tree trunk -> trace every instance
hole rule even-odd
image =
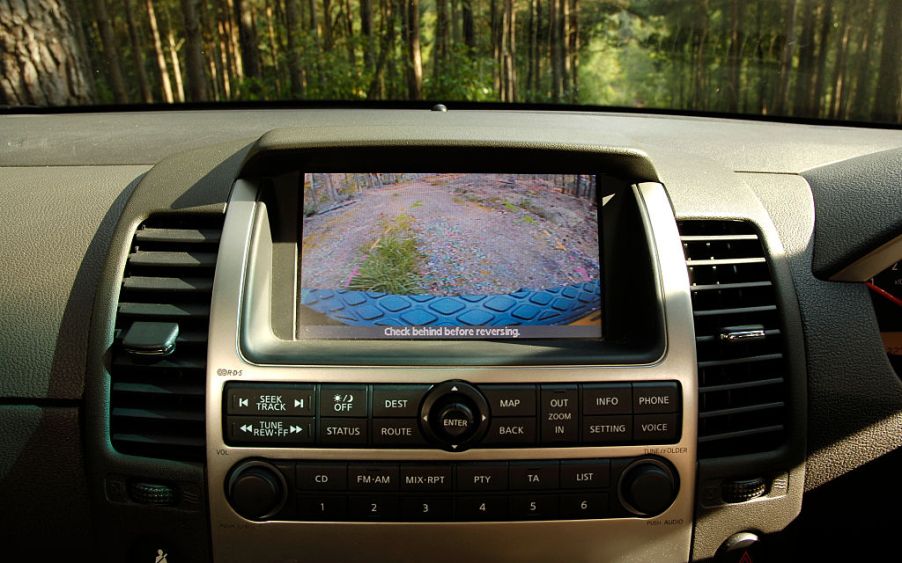
[[[364,44],[364,66],[367,71],[374,71],[375,61],[375,47],[373,33],[373,19],[372,0],[360,0],[361,35],[363,36]]]
[[[571,103],[579,103],[579,78],[578,74],[580,42],[579,44],[579,15],[580,7],[579,0],[570,0],[571,3],[570,8],[569,43],[568,47],[570,58],[570,68],[571,86],[570,99]]]
[[[421,47],[420,42],[420,33],[419,0],[407,0],[407,20],[408,24],[407,28],[408,70],[408,95],[409,99],[416,100],[422,99],[422,85],[423,79]]]
[[[820,32],[819,33],[817,63],[815,74],[815,83],[810,102],[813,116],[817,116],[821,115],[821,108],[825,93],[826,66],[829,43],[829,36],[832,25],[833,14],[832,13],[832,4],[833,0],[826,0],[823,10]]]
[[[728,83],[729,87],[727,108],[729,112],[734,113],[739,112],[739,99],[741,88],[742,48],[744,40],[743,28],[745,7],[741,0],[731,0],[730,31],[728,53]]]
[[[189,99],[194,102],[202,102],[207,100],[206,77],[204,71],[204,59],[202,51],[202,35],[196,7],[196,0],[181,0],[181,4],[186,44],[187,72]]]
[[[286,0],[285,8],[287,24],[286,30],[290,86],[291,96],[296,99],[303,98],[305,94],[301,77],[301,71],[300,57],[296,38],[300,32],[299,19],[297,0]]]
[[[258,80],[262,78],[262,72],[259,53],[257,36],[252,9],[249,5],[248,0],[234,0],[235,17],[238,23],[238,40],[240,47],[241,59],[244,75]]]
[[[778,115],[784,115],[788,113],[788,103],[789,83],[791,75],[793,48],[795,44],[795,26],[797,10],[797,0],[789,0],[785,21],[784,42],[781,60],[779,79],[776,97],[774,105],[774,113]]]
[[[345,43],[347,54],[349,64],[352,72],[356,72],[356,56],[354,44],[352,10],[351,12],[350,0],[343,0],[342,8],[342,12],[345,28]]]
[[[803,20],[802,31],[798,51],[798,61],[793,108],[793,114],[797,116],[814,117],[812,110],[808,102],[813,85],[815,58],[814,32],[815,28],[815,8],[816,0],[806,0],[803,10]]]
[[[160,81],[162,98],[165,103],[173,103],[174,99],[168,70],[163,49],[154,8],[152,0],[145,0],[154,48],[157,66],[160,76]]]
[[[137,75],[140,97],[142,102],[147,103],[152,103],[153,99],[145,66],[143,55],[142,46],[143,42],[135,24],[132,0],[124,0],[123,4],[131,46],[132,61]]]
[[[902,33],[902,2],[894,1],[888,3],[884,19],[883,40],[878,76],[876,96],[872,118],[876,121],[893,122],[898,122],[902,113],[902,90],[900,68],[900,56],[902,56],[902,42],[899,37]]]
[[[502,62],[502,83],[501,100],[504,102],[514,102],[516,98],[515,39],[516,36],[515,13],[513,5],[513,0],[504,0],[504,4],[502,14],[501,28],[502,38],[501,42]]]
[[[394,23],[396,15],[393,8],[393,4],[391,0],[383,0],[381,12],[381,36],[379,56],[370,85],[367,92],[367,99],[378,99],[384,95],[384,91],[383,76],[385,68],[390,56],[390,52],[394,50],[395,44],[395,27]]]
[[[109,71],[110,83],[115,102],[119,104],[124,104],[128,102],[128,96],[121,68],[117,43],[107,10],[106,0],[94,0],[94,9],[106,60],[106,67]]]
[[[436,16],[435,39],[433,54],[433,74],[435,82],[439,83],[443,69],[444,71],[447,67],[450,38],[449,21],[448,0],[436,0]]]
[[[232,79],[236,76],[234,62],[232,59],[232,50],[230,44],[230,38],[226,22],[221,18],[220,14],[217,14],[217,30],[219,39],[221,64],[223,68],[223,72],[221,73],[223,94],[226,100],[231,99],[231,85]]]
[[[471,57],[474,54],[476,45],[475,36],[475,30],[474,17],[472,3],[473,0],[462,0],[463,39]]]
[[[559,23],[560,17],[558,11],[558,0],[549,0],[549,32],[550,52],[552,76],[552,102],[560,102],[563,94],[563,76],[561,45],[561,38],[559,33],[560,27]]]
[[[81,1],[67,0],[67,6],[75,35],[78,55],[82,62],[84,73],[88,86],[88,96],[93,99],[95,98],[96,88],[96,83],[93,63],[89,55],[90,51],[88,47],[85,31],[85,21],[82,15],[81,8]]]
[[[861,38],[859,42],[857,73],[855,80],[855,87],[854,100],[851,95],[847,96],[847,103],[843,113],[848,117],[853,117],[857,119],[866,119],[869,94],[869,88],[870,64],[872,56],[871,46],[873,42],[872,38],[877,24],[876,19],[876,4],[875,0],[869,0],[865,19],[862,25]]]
[[[828,110],[829,117],[836,118],[839,112],[841,96],[844,86],[843,73],[846,65],[850,28],[849,22],[850,8],[848,1],[843,8],[843,13],[840,25],[841,35],[839,40],[837,41],[836,52],[834,59],[834,70],[832,78],[833,89]]]
[[[184,85],[183,85],[180,62],[177,51],[178,51],[172,28],[167,16],[167,44],[173,71],[173,75],[175,83],[175,88],[174,93],[176,96],[176,101],[181,102],[185,101]]]
[[[562,93],[564,101],[571,102],[571,79],[572,71],[571,66],[569,37],[570,15],[569,0],[560,0],[559,13],[559,40],[561,43],[561,63],[562,71],[561,75],[562,83]]]
[[[50,106],[91,104],[89,85],[78,49],[75,28],[64,0],[44,0],[39,4],[9,0],[0,0],[0,103],[8,105],[29,105]]]
[[[272,78],[275,85],[275,89],[277,93],[281,93],[282,89],[281,84],[284,73],[279,62],[279,50],[276,38],[274,25],[275,15],[271,2],[267,1],[265,9],[267,31],[267,35],[272,73]]]
[[[324,45],[324,49],[328,52],[332,50],[333,44],[332,28],[331,9],[331,0],[323,0],[323,15],[322,22],[323,20],[322,28],[323,26],[322,34]]]

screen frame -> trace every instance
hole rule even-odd
[[[666,349],[664,329],[662,284],[653,246],[633,187],[640,179],[629,181],[623,175],[636,168],[635,155],[612,154],[601,148],[583,150],[423,145],[414,147],[333,147],[280,151],[267,160],[258,154],[251,169],[259,175],[242,174],[258,191],[258,207],[247,263],[239,347],[248,360],[264,364],[315,365],[599,365],[650,364],[660,360]],[[597,171],[598,197],[613,196],[610,202],[599,209],[602,288],[603,338],[540,340],[297,340],[295,336],[297,316],[300,223],[302,202],[298,202],[303,172],[368,172],[377,168],[419,172],[442,172],[446,171],[565,174]]]
[[[569,175],[578,174],[591,177],[595,183],[596,247],[599,272],[598,279],[601,289],[601,303],[598,310],[600,317],[597,327],[598,336],[549,336],[516,338],[510,337],[488,338],[441,338],[425,337],[373,338],[359,337],[337,338],[319,338],[302,334],[305,327],[315,327],[320,325],[301,323],[301,308],[305,306],[300,301],[299,292],[296,303],[297,310],[295,317],[294,339],[303,341],[318,340],[368,340],[379,341],[396,340],[419,341],[512,341],[519,340],[542,341],[584,340],[597,342],[605,340],[606,323],[604,302],[606,289],[603,283],[605,270],[603,247],[603,220],[601,192],[601,178],[597,172],[570,172]],[[344,174],[349,172],[341,171],[319,171],[299,170],[298,221],[298,257],[296,291],[302,291],[303,262],[304,216],[304,199],[303,194],[306,184],[306,175],[311,174]],[[511,175],[516,174],[523,175],[528,173],[503,171],[487,172],[474,172],[463,170],[443,170],[424,173],[441,174],[451,173],[458,174]],[[370,171],[366,173],[392,174],[411,173],[406,171]],[[484,328],[461,325],[455,325],[464,328]],[[543,174],[535,170],[532,174]],[[522,326],[543,326],[523,324]],[[549,326],[565,326],[563,325],[545,325]]]

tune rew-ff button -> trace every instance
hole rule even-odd
[[[480,441],[488,429],[490,414],[488,403],[484,397],[475,387],[461,381],[449,381],[434,386],[427,394],[423,402],[420,413],[420,424],[424,434],[432,441],[448,451],[461,451]]]

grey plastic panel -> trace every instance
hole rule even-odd
[[[0,206],[3,216],[0,226],[0,330],[0,399],[80,399],[82,395],[91,312],[95,289],[100,279],[100,268],[106,258],[116,222],[136,179],[147,170],[146,166],[27,168],[0,167]]]
[[[152,164],[168,156],[221,142],[252,140],[273,128],[300,127],[311,140],[324,135],[343,140],[369,135],[375,137],[389,132],[413,139],[448,139],[454,135],[468,139],[527,140],[546,143],[559,142],[640,148],[649,154],[654,162],[667,155],[683,152],[737,171],[798,172],[840,160],[902,146],[902,134],[899,130],[787,124],[729,119],[613,113],[530,111],[461,111],[450,104],[447,114],[422,110],[289,110],[207,110],[0,116],[0,161],[8,165],[85,164]]]

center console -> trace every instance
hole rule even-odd
[[[691,542],[697,438],[696,357],[688,278],[673,212],[663,185],[638,181],[637,167],[650,166],[641,155],[584,149],[375,147],[305,150],[267,139],[233,187],[220,244],[211,309],[206,404],[206,445],[213,550],[216,561],[588,560],[688,560]]]

